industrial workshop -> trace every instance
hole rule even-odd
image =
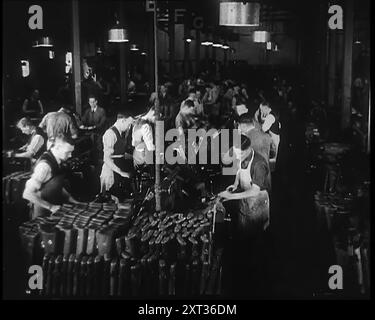
[[[117,1],[57,0],[17,1],[3,0],[2,147],[3,300],[177,299],[190,300],[242,299],[335,300],[352,299],[367,300],[370,296],[370,156],[371,143],[370,0],[217,0],[187,1],[147,0]]]

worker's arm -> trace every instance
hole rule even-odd
[[[115,172],[124,177],[129,177],[129,174],[121,170],[114,162],[111,156],[113,155],[114,151],[114,146],[116,142],[116,137],[114,133],[108,130],[107,131],[103,136],[103,151],[104,155],[103,160],[112,171]]]
[[[48,180],[51,175],[51,170],[50,166],[46,163],[42,161],[35,166],[34,172],[30,179],[26,182],[25,187],[23,194],[23,198],[29,201],[34,204],[38,205],[48,210],[54,211],[60,206],[56,206],[47,201],[43,200],[41,197],[41,192],[40,192],[42,184],[48,181]]]
[[[274,122],[276,121],[275,117],[271,114],[269,114],[266,118],[262,126],[262,130],[263,132],[267,132],[271,127]]]
[[[29,113],[29,110],[27,109],[29,100],[27,99],[25,99],[22,107],[22,111],[25,113]]]
[[[14,157],[25,158],[32,158],[42,147],[44,143],[44,139],[43,137],[39,135],[35,135],[31,141],[30,144],[27,145],[26,148],[25,152],[15,154]]]
[[[68,191],[64,188],[62,190],[63,195],[67,200],[69,202],[74,204],[79,203],[79,202],[74,199]]]
[[[44,113],[44,111],[42,103],[39,99],[38,101],[38,105],[40,110],[40,114],[43,115]]]
[[[153,142],[153,136],[151,127],[147,124],[144,124],[142,127],[142,132],[144,143],[145,143],[147,148],[149,151],[153,151],[155,150],[155,146]]]
[[[46,114],[43,118],[39,125],[40,128],[45,132],[46,132],[46,129],[47,119],[49,115],[50,114]]]
[[[238,188],[239,180],[239,171],[237,171],[236,177],[234,183],[226,188],[226,191],[233,192]]]
[[[238,200],[247,198],[251,197],[255,197],[259,194],[260,190],[260,187],[254,183],[252,183],[252,185],[250,189],[240,193],[230,193],[226,199],[231,200]]]

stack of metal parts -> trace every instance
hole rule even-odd
[[[332,242],[335,254],[336,264],[343,267],[347,282],[344,287],[360,294],[365,294],[369,292],[370,271],[369,266],[369,232],[363,220],[363,216],[360,215],[355,204],[355,197],[349,194],[345,195],[341,194],[337,194],[316,192],[314,196],[315,208],[320,228],[326,230]]]
[[[3,204],[13,204],[22,200],[22,193],[23,193],[26,181],[31,177],[31,172],[19,171],[3,177],[3,182],[2,186],[3,190]]]
[[[133,204],[131,200],[129,202],[118,204],[83,203],[75,205],[64,204],[60,210],[50,217],[39,217],[33,220],[23,223],[19,228],[22,245],[27,255],[27,261],[38,264],[44,253],[50,255],[64,255],[69,256],[70,254],[83,255],[111,255],[115,247],[115,237],[126,234],[128,229],[133,208]]]
[[[220,294],[222,271],[221,263],[223,250],[218,248],[213,255],[212,227],[214,211],[212,206],[198,213],[181,214],[153,213],[141,207],[130,228],[132,209],[131,203],[119,204],[120,209],[114,204],[97,204],[92,203],[75,206],[65,206],[50,218],[38,218],[22,225],[20,231],[23,246],[34,259],[30,260],[43,266],[44,283],[41,295],[64,297],[88,297],[92,296],[113,297],[195,296]],[[35,250],[39,243],[45,256],[36,257]]]
[[[151,214],[147,211],[141,212],[135,221],[127,236],[118,239],[118,249],[124,262],[130,261],[130,284],[132,296],[154,297],[159,296],[182,296],[187,297],[192,296],[221,294],[221,282],[222,272],[221,263],[223,250],[218,248],[213,254],[212,228],[214,217],[213,206],[208,206],[205,210],[183,214],[178,213],[170,214],[163,212]]]

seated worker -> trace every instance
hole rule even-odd
[[[88,99],[90,108],[86,110],[82,118],[82,124],[79,128],[83,130],[87,130],[91,140],[94,147],[92,150],[92,160],[97,164],[102,157],[102,151],[103,149],[101,136],[103,135],[105,128],[107,119],[105,110],[98,106],[98,102],[96,97],[90,94]]]
[[[32,219],[41,216],[46,216],[57,211],[64,202],[77,203],[77,202],[64,187],[64,175],[61,166],[62,163],[70,158],[74,149],[74,141],[69,137],[61,136],[57,136],[54,141],[49,151],[44,152],[34,167],[32,175],[25,185],[25,188],[23,194],[23,198],[29,201],[33,204],[33,212]]]
[[[144,115],[135,120],[133,124],[132,137],[132,145],[134,148],[133,154],[134,166],[137,167],[146,163],[147,161],[147,152],[151,152],[155,150],[152,125],[154,125],[156,120],[155,110],[154,107],[151,107],[148,112]]]
[[[276,163],[277,159],[278,151],[280,140],[280,135],[281,125],[276,115],[273,111],[271,105],[267,102],[262,102],[259,108],[256,112],[254,117],[255,121],[257,121],[261,128],[264,133],[269,133],[272,139],[273,143],[275,147],[275,155],[270,161],[270,163]]]
[[[115,196],[121,201],[130,190],[130,182],[129,180],[133,167],[132,163],[126,157],[127,152],[131,146],[129,140],[125,134],[131,133],[131,125],[134,120],[130,115],[123,113],[118,113],[116,121],[113,126],[106,131],[102,138],[103,144],[103,164],[100,178],[101,192],[108,191]]]
[[[27,158],[31,158],[33,163],[39,158],[46,148],[46,140],[45,135],[42,129],[33,125],[29,118],[25,117],[20,119],[17,124],[17,128],[21,130],[23,134],[28,135],[29,139],[28,143],[19,149],[20,152],[14,154],[14,157]]]
[[[265,250],[263,241],[264,237],[264,230],[269,226],[269,200],[268,191],[270,187],[267,177],[269,173],[268,166],[265,159],[252,148],[250,139],[246,135],[241,135],[241,142],[240,146],[235,146],[234,151],[240,160],[240,166],[237,172],[233,185],[228,186],[225,191],[219,193],[219,197],[225,200],[235,200],[225,204],[225,208],[231,213],[234,239],[233,247],[235,268],[238,270],[239,279],[237,279],[238,284],[239,294],[248,293],[249,288],[253,287],[254,282],[260,281],[265,278],[261,273],[263,272],[262,266]]]
[[[90,95],[88,99],[89,104],[90,108],[87,109],[84,114],[82,118],[82,124],[79,129],[94,130],[97,134],[102,134],[105,127],[106,121],[106,113],[104,109],[98,106],[98,102],[96,97],[92,95]]]
[[[56,112],[50,112],[46,114],[38,126],[47,134],[47,151],[52,146],[55,137],[63,135],[74,139],[78,138],[78,131],[77,122],[71,111],[67,105],[65,105]]]

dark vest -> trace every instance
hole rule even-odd
[[[114,147],[114,151],[113,155],[123,155],[126,153],[133,154],[130,152],[132,152],[129,147],[129,139],[131,139],[131,128],[122,136],[119,132],[117,128],[114,126],[110,128],[115,134],[117,139],[115,144]],[[116,166],[117,166],[122,170],[126,172],[130,172],[132,168],[131,163],[132,165],[132,160],[127,159],[123,158],[114,158],[113,160]],[[114,173],[115,177],[120,175],[116,173]],[[131,143],[130,141],[130,145],[131,147]]]
[[[278,135],[280,135],[280,123],[277,116],[273,112],[272,110],[270,113],[271,114],[275,117],[275,121],[272,125],[269,130],[270,131],[275,134]]]
[[[42,136],[43,140],[43,144],[41,147],[34,156],[35,159],[38,159],[46,150],[46,143],[47,139],[45,134],[43,130],[39,127],[36,127],[35,130],[35,132],[31,135],[29,139],[28,144],[30,144],[35,135],[39,135]]]
[[[61,169],[51,151],[47,151],[42,154],[37,163],[41,161],[45,162],[50,166],[52,175],[51,179],[44,183],[41,187],[41,198],[46,201],[54,205],[61,205],[65,202],[67,202],[67,199],[64,199],[62,192],[64,185],[64,173],[62,169]],[[34,205],[34,215],[33,217],[49,215],[50,211],[41,207]]]

